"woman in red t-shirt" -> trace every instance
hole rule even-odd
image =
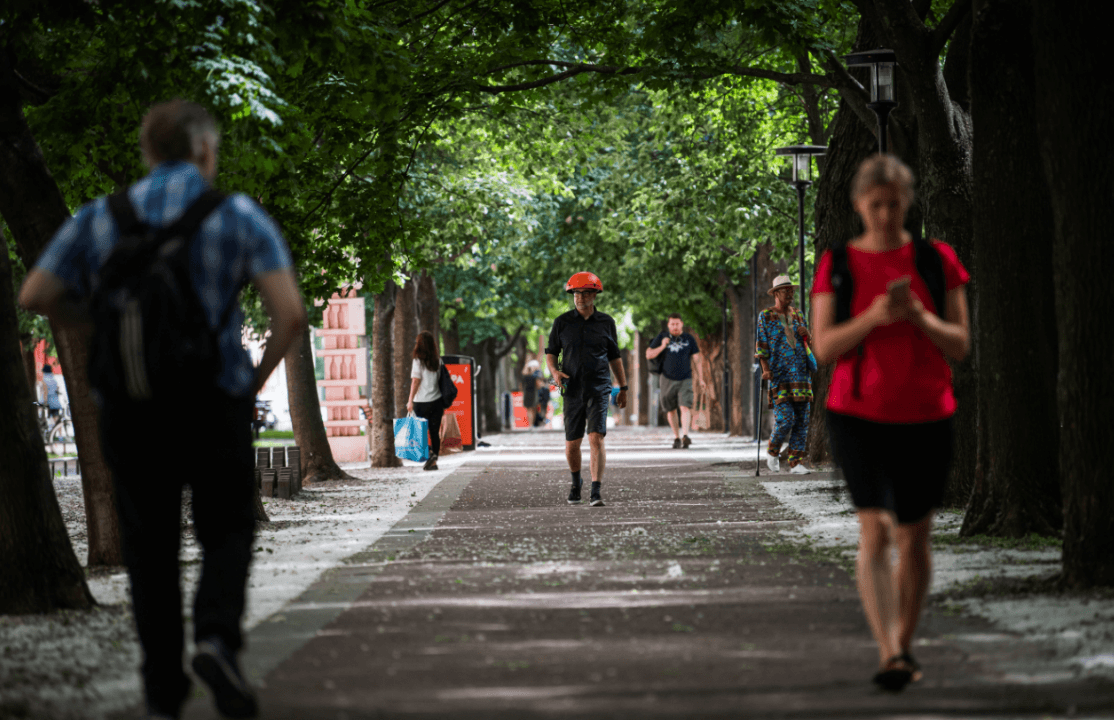
[[[964,287],[970,277],[950,246],[932,241],[942,263],[946,290],[944,318],[937,313],[929,287],[917,271],[914,239],[903,228],[905,214],[913,198],[913,177],[909,168],[891,155],[874,155],[862,163],[853,183],[851,200],[866,230],[847,244],[847,263],[852,281],[851,319],[836,323],[836,294],[831,280],[833,260],[829,250],[818,263],[813,291],[813,350],[820,363],[836,362],[827,402],[827,424],[834,458],[843,472],[857,510],[861,531],[856,574],[864,611],[878,645],[881,667],[873,681],[887,689],[898,690],[920,677],[920,669],[909,650],[931,579],[930,533],[933,511],[941,502],[952,455],[952,417],[956,407],[947,358],[962,360],[969,351],[968,309]],[[899,549],[896,570],[891,563],[891,544]]]

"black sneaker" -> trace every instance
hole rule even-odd
[[[243,677],[234,654],[227,647],[219,637],[212,636],[197,643],[197,652],[192,661],[192,667],[196,674],[208,685],[213,694],[218,709],[223,715],[233,718],[255,718],[259,712],[255,693]]]
[[[675,449],[681,449],[682,447],[682,441],[680,438],[676,438],[673,442],[672,448]]]
[[[432,453],[426,462],[423,467],[423,470],[428,471],[437,470],[438,468],[437,463],[438,455]]]
[[[595,507],[601,507],[605,505],[601,497],[600,491],[600,487],[597,483],[593,483],[593,485],[590,496],[590,506]]]
[[[689,448],[691,444],[691,441],[688,435],[684,435],[682,439],[682,443],[681,448],[685,449]]]
[[[567,500],[568,504],[579,504],[582,502],[581,497],[581,486],[579,483],[575,483],[571,486]]]

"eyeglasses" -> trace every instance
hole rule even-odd
[[[571,294],[578,295],[583,295],[592,296],[596,295],[598,291],[594,290],[573,290]]]

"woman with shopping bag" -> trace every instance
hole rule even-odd
[[[432,334],[424,330],[418,336],[413,350],[412,379],[407,408],[408,412],[428,422],[428,434],[432,452],[422,468],[425,470],[438,470],[437,462],[440,449],[440,431],[444,410],[438,379],[441,363],[440,356]]]

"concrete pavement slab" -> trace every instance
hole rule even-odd
[[[726,717],[817,718],[974,718],[1102,716],[1114,705],[1114,687],[1107,683],[1037,682],[1001,671],[1002,661],[1040,650],[1020,645],[978,620],[928,610],[916,652],[927,673],[924,681],[897,695],[878,691],[869,681],[878,661],[851,577],[835,560],[787,544],[776,531],[798,521],[763,490],[736,444],[717,443],[699,434],[691,451],[672,451],[664,434],[619,430],[609,434],[603,508],[565,504],[568,480],[560,433],[523,433],[495,438],[497,448],[451,474],[385,537],[321,580],[250,635],[244,667],[261,685],[263,718],[683,718]],[[214,717],[211,707],[194,702],[187,718]],[[957,639],[982,635],[982,644]]]

